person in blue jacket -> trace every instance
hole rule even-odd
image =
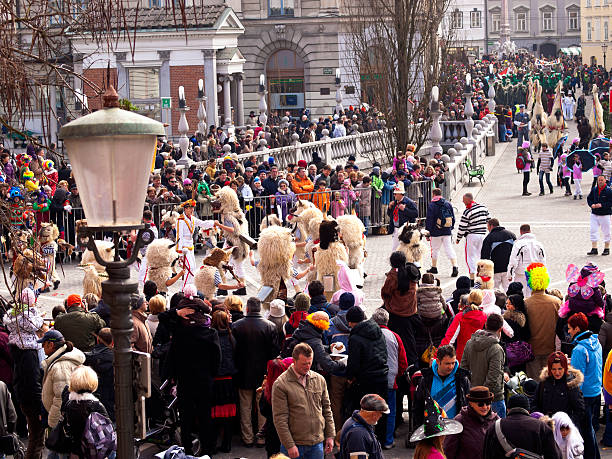
[[[364,453],[363,456],[369,459],[383,459],[383,454],[381,446],[374,432],[374,427],[383,415],[390,412],[388,405],[382,397],[376,394],[365,394],[360,401],[360,410],[355,410],[350,418],[343,425],[340,435],[340,444],[339,459],[350,459],[352,453]]]
[[[588,318],[582,313],[575,313],[568,319],[568,332],[572,339],[573,349],[571,355],[571,365],[584,375],[584,381],[580,387],[584,397],[585,417],[580,428],[584,443],[584,458],[600,459],[600,455],[595,434],[594,426],[599,424],[599,418],[601,402],[600,398],[602,387],[602,348],[597,335],[588,330]]]
[[[399,230],[406,222],[415,223],[418,216],[418,209],[415,202],[409,198],[405,196],[404,182],[400,182],[393,188],[393,194],[394,198],[389,204],[387,211],[389,218],[388,232],[393,234],[392,252],[396,251],[399,245]]]
[[[452,272],[451,277],[458,277],[457,257],[452,245],[452,233],[455,223],[455,217],[453,207],[449,202],[442,198],[442,190],[436,187],[432,191],[432,199],[428,207],[425,225],[425,229],[430,233],[430,238],[432,253],[432,268],[426,272],[434,274],[438,274],[437,265],[437,259],[442,246],[452,265]]]

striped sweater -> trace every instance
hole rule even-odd
[[[547,151],[542,150],[539,154],[540,166],[540,171],[547,172],[551,172],[552,170],[553,164],[554,158],[553,160],[553,155],[551,150],[545,150]]]
[[[461,217],[457,234],[457,240],[460,240],[463,236],[467,236],[469,234],[487,234],[487,223],[490,218],[488,210],[485,206],[474,202],[471,207],[465,209]]]

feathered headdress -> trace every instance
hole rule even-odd
[[[526,268],[525,274],[528,286],[530,287],[532,291],[541,291],[545,290],[548,286],[550,282],[550,278],[547,270],[545,266],[541,263],[532,263]]]
[[[184,202],[180,205],[181,208],[190,207],[195,207],[196,205],[196,204],[195,200],[191,199],[188,200]]]

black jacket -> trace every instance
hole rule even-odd
[[[593,209],[591,208],[591,212],[595,215],[612,215],[612,189],[608,186],[604,187],[600,193],[597,186],[594,186],[591,190],[587,198],[587,202],[590,208],[593,204],[600,203],[602,207]]]
[[[432,367],[421,369],[422,378],[417,387],[415,394],[415,406],[414,411],[415,421],[415,425],[419,425],[423,423],[424,410],[425,404],[425,399],[430,393],[434,376]],[[468,394],[471,386],[470,379],[470,372],[464,368],[458,367],[455,373],[456,411],[458,414],[463,407],[468,405],[466,397]]]
[[[217,330],[218,333],[221,351],[221,359],[218,376],[231,376],[237,373],[237,369],[235,365],[235,355],[236,341],[234,337],[230,335],[227,330]]]
[[[20,405],[32,407],[40,409],[42,405],[41,395],[42,387],[42,375],[38,351],[34,349],[21,349],[14,345],[10,345],[10,351],[13,362],[13,387],[18,401]]]
[[[323,335],[323,331],[319,329],[309,322],[305,320],[302,320],[297,330],[293,333],[292,337],[299,343],[305,342],[313,349],[314,353],[313,364],[312,369],[318,372],[328,374],[335,373],[344,369],[344,364],[334,361],[326,351],[322,343]]]
[[[494,273],[502,273],[507,271],[509,260],[512,250],[514,241],[516,240],[515,234],[507,230],[503,227],[499,226],[500,227],[494,227],[484,239],[481,250],[481,259],[488,259],[494,262]]]
[[[571,367],[568,368],[568,375],[556,380],[548,374],[548,369],[544,368],[540,375],[540,382],[535,395],[535,405],[534,410],[544,413],[546,415],[551,416],[557,412],[562,411],[568,414],[576,426],[581,426],[585,412],[584,400],[580,387],[584,378],[581,372]]]
[[[81,446],[81,440],[83,436],[87,419],[91,413],[96,412],[108,417],[107,411],[102,403],[96,399],[94,395],[88,392],[81,394],[73,393],[72,401],[67,387],[67,385],[62,394],[62,404],[61,411],[65,414],[71,436],[74,439],[71,452],[81,458],[86,458],[90,456],[83,453]]]
[[[395,227],[400,227],[408,222],[414,223],[418,217],[418,209],[415,202],[409,198],[405,196],[399,204],[405,204],[405,207],[403,211],[398,209],[398,221],[395,225],[394,216],[395,206],[399,205],[396,201],[392,199],[389,204],[387,211],[389,218],[388,230],[391,235],[393,232]]]
[[[105,407],[111,420],[115,422],[114,400],[115,402],[114,383],[114,371],[113,367],[114,357],[113,350],[102,344],[96,344],[91,352],[86,353],[85,365],[90,366],[97,374],[99,382],[97,391],[95,393],[96,396]]]
[[[311,298],[310,305],[308,310],[308,314],[320,311],[326,312],[330,318],[334,317],[339,311],[339,306],[332,303],[329,303],[324,295],[319,295]]]
[[[338,459],[350,459],[351,453],[362,452],[367,453],[369,459],[383,459],[383,454],[381,446],[374,432],[374,427],[366,422],[360,415],[357,409],[348,420],[343,425],[340,435],[340,449]]]
[[[507,310],[503,315],[504,319],[513,330],[514,334],[512,338],[502,333],[502,342],[507,343],[521,341],[528,342],[531,336],[529,325],[528,326],[526,315],[518,311],[513,311]]]
[[[267,366],[267,362],[277,356],[279,352],[278,333],[275,324],[263,318],[260,313],[248,313],[245,317],[233,324],[232,331],[233,335],[236,340],[236,358],[235,362],[238,370],[238,387],[244,389],[256,389],[261,385]]]
[[[522,408],[513,408],[509,410],[506,418],[500,421],[502,432],[509,443],[514,447],[524,449],[536,454],[543,455],[544,459],[561,459],[562,455],[555,441],[552,429],[543,422],[535,418],[531,418],[528,411]],[[493,423],[489,428],[485,436],[484,449],[484,459],[497,459],[505,457],[505,453],[497,439],[495,431],[495,426]]]
[[[380,328],[375,322],[370,319],[359,323],[352,328],[349,336],[348,359],[346,374],[347,378],[351,379],[355,378],[359,381],[368,381],[369,384],[386,383],[388,374],[386,341]]]

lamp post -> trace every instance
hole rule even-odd
[[[603,54],[603,62],[604,70],[607,70],[606,63],[606,54],[608,46],[607,43],[603,43],[601,46]]]
[[[340,69],[338,68],[337,67],[335,75],[336,95],[335,97],[336,101],[336,113],[339,114],[343,111],[342,99],[341,86],[341,80]]]
[[[181,135],[179,141],[179,145],[182,155],[177,161],[177,165],[185,165],[185,166],[189,164],[189,158],[187,157],[187,153],[189,145],[189,139],[187,138],[187,134],[189,127],[186,117],[186,112],[190,109],[186,105],[185,95],[183,86],[179,86],[178,90],[179,96],[179,110],[181,113],[178,125],[178,130]]]
[[[442,113],[440,109],[439,96],[439,89],[437,86],[433,86],[431,90],[431,100],[430,111],[432,118],[432,124],[430,136],[432,142],[432,146],[431,150],[432,156],[438,152],[443,152],[443,148],[441,147],[440,142],[442,139],[442,128],[441,130],[440,120]]]
[[[142,210],[157,137],[165,134],[163,124],[138,114],[118,108],[118,95],[111,86],[103,96],[104,108],[62,126],[59,135],[66,147],[89,226],[79,234],[79,240],[92,250],[98,263],[106,267],[109,279],[102,283],[102,298],[111,308],[111,328],[114,345],[114,384],[118,442],[117,447],[117,458],[126,459],[134,458],[134,413],[131,338],[132,330],[130,296],[137,292],[137,283],[130,281],[130,265],[135,259],[140,247],[153,239],[153,233],[141,223]],[[120,260],[117,250],[113,261],[105,262],[98,252],[93,237],[95,231],[113,232],[116,246],[121,232],[138,229],[138,235],[132,255],[128,260]]]
[[[474,121],[471,117],[474,115],[474,111],[471,99],[472,95],[471,78],[471,74],[467,72],[466,77],[466,82],[464,96],[466,100],[464,111],[466,118],[465,122],[466,136],[470,142],[473,140],[472,133],[474,126]]]
[[[259,109],[260,113],[259,118],[260,123],[264,126],[266,126],[268,117],[267,116],[267,106],[266,99],[267,91],[265,85],[265,74],[260,74],[259,91],[260,98],[259,105]]]
[[[197,129],[199,134],[201,134],[202,138],[205,138],[207,133],[207,125],[205,104],[207,99],[204,93],[204,84],[203,79],[199,79],[198,84],[198,95],[199,105],[197,115],[199,121]]]

